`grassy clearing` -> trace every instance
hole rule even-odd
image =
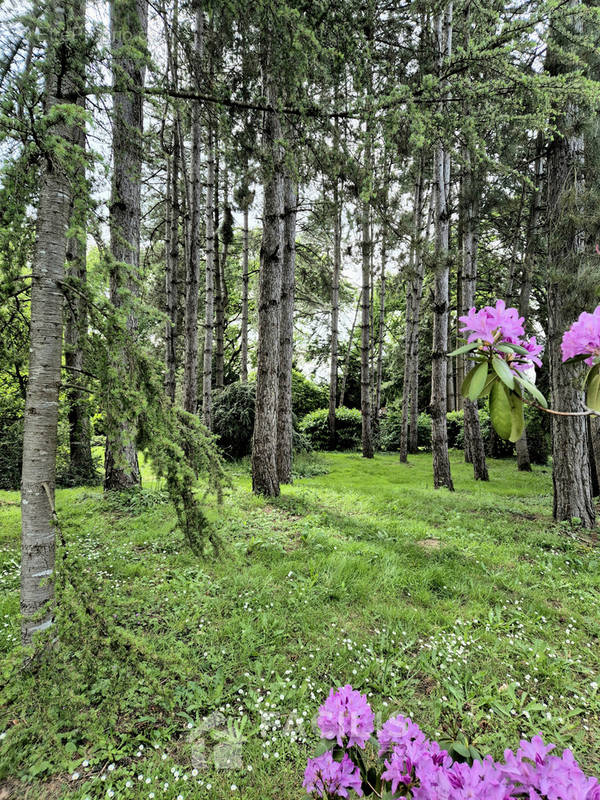
[[[221,559],[199,562],[183,545],[170,508],[154,484],[128,505],[103,501],[97,488],[59,491],[58,511],[68,543],[70,569],[81,573],[75,588],[62,581],[61,645],[44,651],[31,673],[16,669],[19,512],[16,494],[0,492],[0,648],[5,658],[0,775],[17,798],[241,798],[256,800],[301,798],[304,760],[316,739],[311,720],[330,686],[348,682],[368,693],[376,712],[410,714],[430,736],[454,736],[460,729],[481,751],[500,756],[504,747],[541,730],[547,739],[572,748],[587,772],[599,773],[600,699],[598,693],[600,585],[599,552],[578,540],[576,531],[551,524],[551,472],[538,468],[531,475],[519,474],[512,461],[491,463],[491,484],[475,484],[459,453],[452,458],[456,492],[432,491],[430,456],[422,455],[401,466],[394,456],[379,455],[370,463],[353,454],[332,454],[299,464],[302,475],[275,503],[252,497],[246,465],[231,467],[232,485],[222,508],[209,510],[225,546]],[[206,732],[203,718],[220,709],[222,728]],[[202,768],[202,760],[214,760],[233,769]]]

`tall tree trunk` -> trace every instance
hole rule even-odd
[[[466,150],[464,156],[463,196],[461,204],[462,216],[462,239],[461,306],[461,312],[464,316],[474,304],[477,276],[477,253],[479,233],[479,211],[480,183],[474,175],[470,153]],[[489,476],[486,462],[483,438],[481,433],[477,403],[466,399],[463,401],[464,417],[464,437],[465,459],[473,464],[474,476],[475,480],[489,481]],[[472,363],[465,357],[464,362],[465,372],[472,367]]]
[[[383,348],[385,329],[385,308],[386,286],[386,267],[387,249],[386,224],[384,220],[382,228],[381,261],[380,268],[380,285],[379,308],[377,339],[378,344],[376,364],[375,389],[375,417],[377,420],[377,426],[379,430],[379,417],[381,409],[381,397],[383,366]]]
[[[535,170],[535,181],[532,194],[529,214],[526,246],[523,261],[523,266],[519,299],[519,314],[527,319],[529,315],[530,300],[533,276],[539,239],[539,229],[541,210],[541,187],[543,172],[542,152],[544,143],[541,133],[537,137],[536,147]],[[523,434],[515,444],[517,459],[517,466],[519,471],[531,471],[531,464],[527,439],[526,429],[524,429]]]
[[[60,150],[70,151],[79,134],[75,127],[67,125],[62,115],[57,115],[49,130],[58,146],[56,153],[46,153],[41,172],[31,300],[29,372],[24,420],[23,456],[21,491],[21,565],[20,588],[21,632],[23,644],[29,644],[34,634],[49,627],[54,619],[52,603],[54,592],[52,577],[55,560],[54,502],[58,414],[63,324],[63,283],[71,200],[71,183],[67,174],[68,164],[61,162]],[[77,61],[82,57],[84,6],[79,0],[71,3],[49,2],[47,8],[47,62],[51,66],[46,76],[45,110],[48,116],[58,104],[78,102],[79,77],[83,68]],[[60,65],[62,81],[57,74]]]
[[[278,439],[277,450],[277,466],[279,482],[287,484],[292,483],[293,438],[292,393],[293,333],[296,242],[297,191],[290,176],[286,174],[284,178],[283,196],[284,200],[284,230],[281,299],[279,369],[279,386],[277,432]]]
[[[111,43],[113,58],[113,83],[116,88],[113,94],[113,177],[110,207],[110,235],[113,264],[110,276],[110,300],[117,309],[123,306],[123,290],[127,289],[130,299],[139,293],[140,224],[141,216],[141,180],[143,149],[143,90],[145,77],[145,60],[141,53],[131,55],[129,41],[133,38],[145,40],[147,35],[147,0],[111,0]],[[106,410],[107,435],[105,459],[105,476],[104,487],[107,491],[128,489],[141,483],[136,444],[136,409],[126,408],[122,402],[117,417],[113,407]],[[132,380],[133,366],[120,360],[114,362],[119,381],[123,386]],[[137,331],[137,318],[130,308],[127,312],[127,335],[134,339]]]
[[[436,186],[436,248],[436,263],[434,279],[434,303],[433,326],[431,409],[434,488],[438,488],[444,486],[453,491],[449,457],[446,415],[447,409],[447,355],[449,299],[449,236],[450,214],[448,203],[447,188],[449,181],[449,155],[441,139],[435,144],[434,163],[434,178]],[[436,35],[438,43],[438,66],[441,71],[444,56],[448,57],[451,52],[452,12],[452,3],[449,3],[444,11],[436,17]]]
[[[243,209],[243,238],[242,261],[242,308],[241,331],[241,351],[240,358],[241,362],[240,377],[242,383],[247,383],[248,379],[248,300],[249,278],[248,270],[249,252],[249,213],[248,204],[245,203]]]
[[[252,454],[252,480],[254,492],[268,496],[277,496],[280,492],[277,467],[277,429],[279,378],[280,315],[283,253],[282,243],[283,189],[283,168],[279,142],[281,138],[281,127],[278,113],[274,110],[277,106],[277,95],[274,76],[270,74],[270,64],[263,71],[266,96],[271,110],[264,112],[263,139],[265,158],[263,165],[263,185],[264,205],[258,295],[258,346],[255,418]]]
[[[223,223],[219,230],[219,202],[218,179],[215,189],[215,231],[220,230],[222,241],[222,250],[220,249],[218,235],[215,241],[215,343],[215,387],[218,392],[224,388],[224,341],[226,322],[226,310],[228,299],[228,295],[225,270],[230,242],[230,237],[232,230],[232,220],[228,197],[228,172],[225,164],[223,187]]]
[[[330,345],[330,374],[329,397],[328,426],[329,430],[330,448],[335,450],[336,434],[336,419],[335,415],[337,398],[337,386],[339,334],[339,289],[341,269],[341,206],[339,194],[339,179],[336,174],[333,190],[334,212],[334,233],[333,264],[331,290],[331,322]]]
[[[370,225],[370,202],[363,199],[361,227],[362,231],[362,283],[361,306],[361,403],[362,425],[362,455],[366,458],[373,458],[373,449],[371,415],[371,388],[369,359],[370,355],[371,301],[370,268],[371,238]]]
[[[600,418],[596,416],[591,416],[588,418],[589,424],[589,440],[591,468],[592,474],[592,493],[594,497],[600,496]]]
[[[214,323],[214,299],[216,250],[215,248],[214,207],[215,183],[215,168],[212,126],[209,122],[208,133],[206,183],[206,245],[205,250],[206,256],[205,279],[205,306],[203,368],[203,392],[202,413],[204,424],[210,429],[212,425],[212,366]]]
[[[174,121],[172,141],[172,153],[168,163],[167,186],[165,251],[166,259],[165,284],[166,303],[165,346],[165,390],[168,398],[174,403],[176,387],[176,346],[177,324],[177,278],[179,254],[179,221],[180,217],[179,198],[179,144],[175,121]]]
[[[196,413],[198,406],[198,314],[201,246],[200,241],[202,205],[202,179],[201,146],[202,131],[200,102],[196,100],[191,103],[191,135],[192,143],[190,163],[189,198],[189,234],[188,257],[186,268],[184,342],[183,408],[190,413]],[[196,6],[194,41],[194,77],[196,84],[200,84],[204,55],[204,18],[200,4]],[[203,404],[203,420],[207,423]],[[209,189],[207,178],[207,207]],[[207,252],[207,275],[209,269]],[[209,144],[210,142],[210,120],[209,122]],[[210,163],[210,152],[206,158]]]
[[[349,335],[348,341],[348,345],[345,360],[340,391],[339,403],[338,407],[342,407],[344,404],[346,385],[349,372],[351,354],[354,338],[354,334],[356,327],[359,312],[362,307],[362,289],[361,291],[356,304],[355,313]]]
[[[585,407],[581,384],[582,368],[562,363],[561,346],[562,334],[574,320],[581,303],[580,276],[584,238],[580,230],[573,207],[582,193],[581,167],[583,160],[583,135],[572,130],[576,115],[576,109],[571,109],[564,122],[561,136],[557,135],[549,144],[547,165],[548,185],[548,347],[552,406],[562,411],[581,412]],[[592,498],[589,447],[586,417],[568,417],[552,415],[552,444],[554,497],[553,514],[556,521],[567,521],[578,517],[584,526],[591,528],[595,525],[595,513]]]
[[[66,259],[69,278],[74,284],[76,291],[67,295],[66,317],[64,337],[65,341],[65,366],[69,374],[70,387],[67,392],[69,431],[69,483],[80,485],[95,481],[97,477],[91,450],[91,429],[86,396],[86,380],[84,374],[84,345],[87,334],[88,315],[84,292],[87,274],[86,267],[86,205],[89,199],[85,177],[85,168],[82,161],[74,176],[75,196],[72,204],[70,226],[76,232],[68,239]],[[82,155],[85,150],[85,130],[81,126],[76,132],[78,146]],[[80,101],[81,108],[86,107],[83,97]]]
[[[402,411],[400,447],[400,461],[405,463],[409,452],[413,453],[418,451],[417,427],[418,413],[418,349],[420,309],[424,276],[421,243],[421,235],[423,208],[424,170],[424,152],[420,152],[417,176],[415,183],[411,243],[409,255],[409,265],[406,287],[406,313],[405,358],[403,384]]]

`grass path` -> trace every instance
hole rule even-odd
[[[260,800],[300,798],[305,758],[316,739],[311,720],[330,686],[349,682],[368,694],[377,712],[410,714],[429,735],[454,738],[460,731],[482,751],[494,754],[541,730],[548,740],[571,747],[587,771],[600,774],[600,698],[599,694],[600,562],[598,551],[577,540],[577,532],[551,524],[551,471],[537,467],[532,475],[518,474],[513,461],[491,462],[491,483],[477,484],[457,453],[452,459],[456,493],[432,490],[430,455],[413,456],[410,465],[400,465],[395,456],[379,455],[369,463],[355,454],[330,454],[300,465],[302,476],[273,503],[252,496],[246,466],[231,467],[232,486],[222,507],[209,510],[225,547],[221,559],[196,560],[173,529],[173,511],[154,485],[129,504],[104,502],[98,489],[61,490],[57,508],[68,543],[70,570],[79,575],[75,588],[61,578],[60,646],[44,651],[31,674],[16,669],[14,654],[18,632],[18,506],[16,493],[0,493],[0,650],[4,657],[0,754],[0,779],[18,798],[152,798],[242,798]],[[221,730],[203,730],[206,715],[219,711]],[[222,766],[229,758],[234,769],[201,768],[204,756]]]

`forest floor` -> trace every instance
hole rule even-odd
[[[394,455],[379,455],[367,462],[357,454],[332,454],[299,460],[300,477],[274,502],[252,496],[247,463],[231,466],[232,485],[220,509],[210,500],[209,513],[224,545],[220,556],[202,561],[192,555],[175,529],[173,510],[153,481],[128,501],[102,500],[100,488],[59,490],[56,504],[69,555],[59,569],[60,643],[44,648],[26,670],[15,657],[18,629],[19,512],[17,493],[0,492],[0,650],[3,654],[0,724],[0,798],[85,798],[289,800],[306,796],[301,786],[305,761],[317,741],[312,722],[330,687],[348,683],[368,694],[376,712],[409,714],[430,736],[454,739],[460,732],[481,751],[499,757],[505,747],[516,748],[520,737],[543,731],[546,740],[572,749],[586,771],[600,774],[600,645],[600,554],[576,528],[552,524],[551,470],[537,467],[532,474],[518,473],[513,461],[490,462],[491,483],[477,483],[457,452],[451,457],[456,493],[432,490],[431,455],[421,454],[402,466]]]

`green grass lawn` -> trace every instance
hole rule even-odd
[[[572,749],[586,771],[599,774],[600,558],[574,529],[552,524],[551,470],[537,467],[532,474],[518,473],[513,461],[490,462],[491,483],[476,484],[458,452],[452,459],[456,493],[432,490],[431,455],[419,455],[403,466],[390,454],[366,462],[357,454],[331,454],[300,463],[301,476],[275,502],[252,497],[247,464],[231,466],[232,485],[220,509],[210,500],[209,515],[223,542],[222,555],[202,561],[193,556],[174,527],[174,513],[155,483],[128,504],[103,501],[99,488],[58,491],[57,507],[68,550],[66,568],[78,577],[72,584],[59,572],[60,642],[43,650],[26,671],[15,655],[18,637],[19,495],[0,492],[0,649],[3,653],[0,779],[17,798],[244,798],[248,800],[285,800],[306,796],[301,786],[305,760],[317,739],[312,720],[330,687],[348,683],[368,694],[376,712],[409,714],[432,737],[464,735],[482,751],[500,757],[505,747],[517,747],[519,738],[542,730],[546,739]],[[204,717],[219,710],[221,729],[208,731]]]

